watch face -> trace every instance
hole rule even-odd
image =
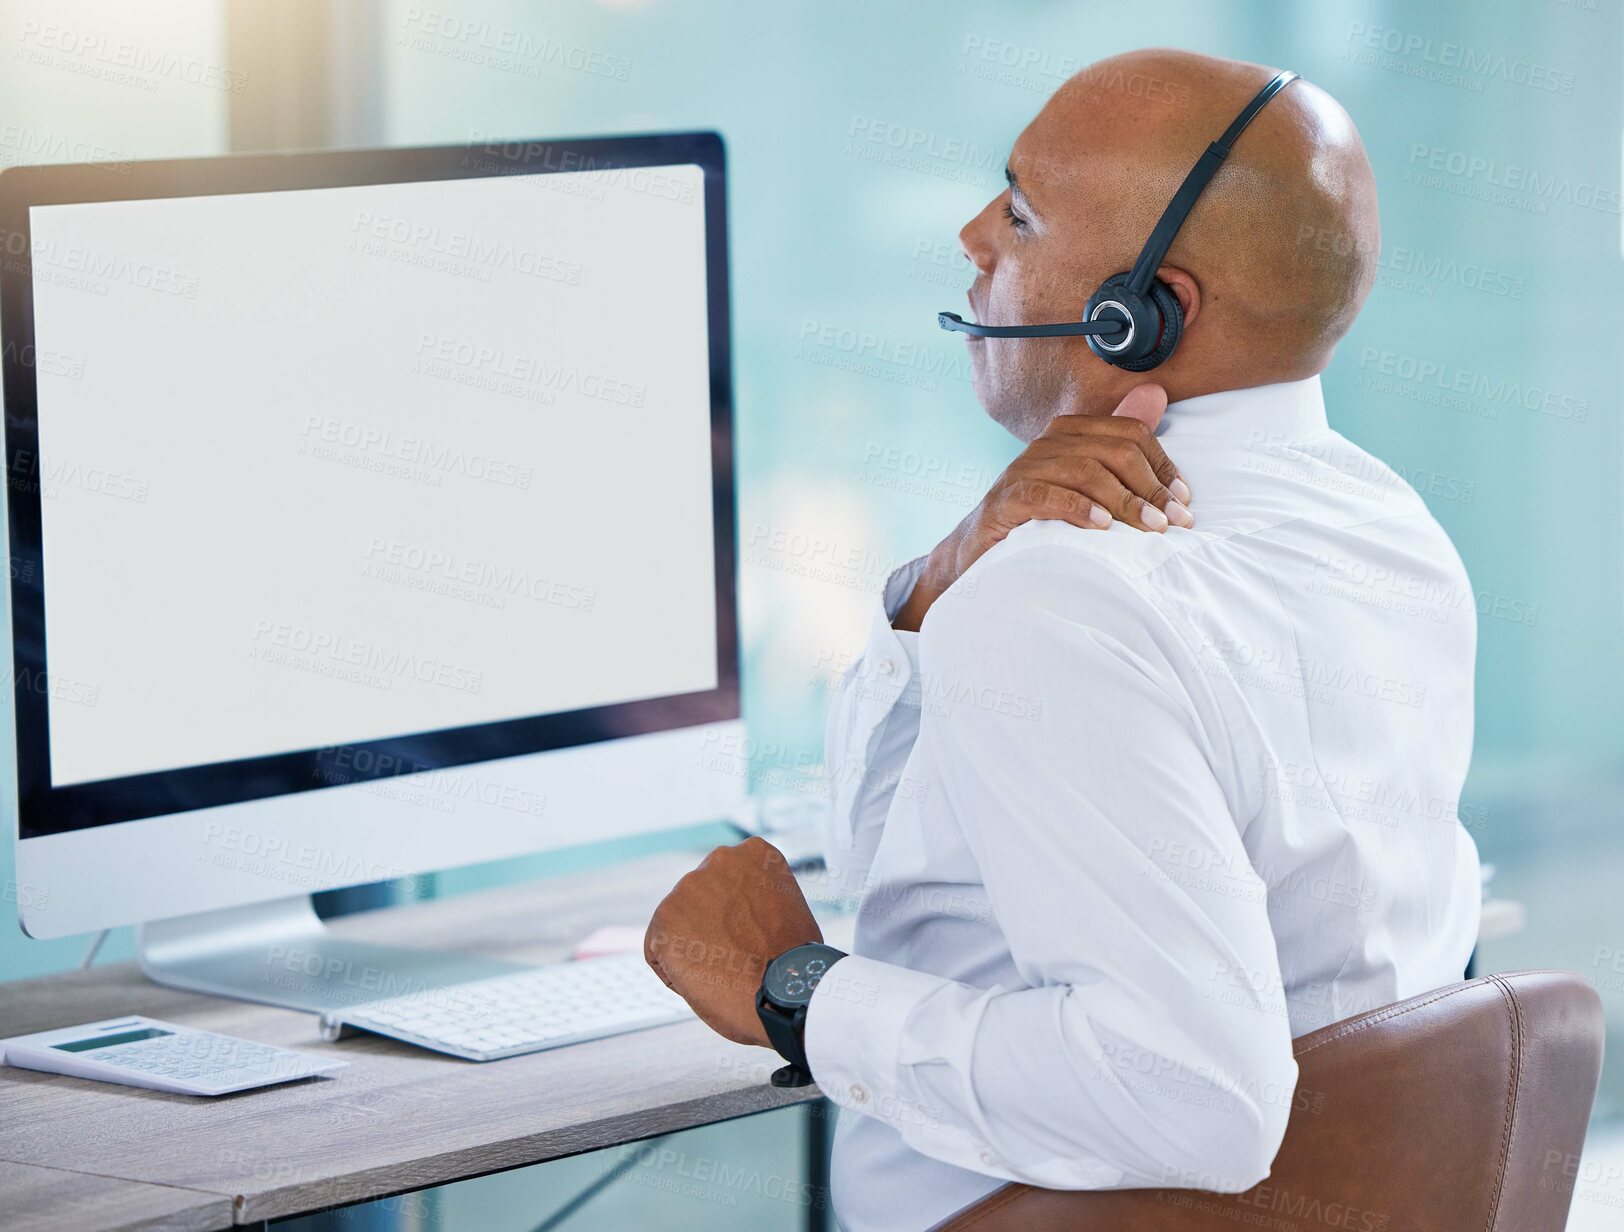
[[[842,952],[821,944],[809,944],[797,947],[779,956],[768,967],[763,980],[763,987],[769,999],[778,1005],[791,1008],[806,1005],[819,982],[832,964],[838,959],[845,956]]]

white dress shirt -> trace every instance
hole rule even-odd
[[[1266,1177],[1294,1105],[1311,1110],[1314,1092],[1296,1090],[1293,1036],[1460,978],[1475,937],[1480,895],[1475,845],[1456,812],[1472,743],[1476,600],[1457,554],[1418,496],[1393,471],[1328,428],[1318,379],[1197,397],[1170,407],[1157,435],[1192,487],[1196,528],[1154,533],[1030,522],[983,556],[929,613],[918,636],[892,631],[889,621],[918,576],[919,561],[894,575],[829,717],[826,757],[835,794],[827,856],[839,884],[861,892],[854,954],[835,965],[810,1002],[805,1039],[813,1076],[842,1112],[834,1154],[834,1210],[850,1230],[924,1228],[1011,1180],[1064,1190],[1170,1186],[1240,1192]]]

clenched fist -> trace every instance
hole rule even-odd
[[[734,1042],[771,1047],[756,1012],[756,998],[767,963],[785,951],[801,944],[822,941],[822,934],[782,853],[764,840],[754,836],[737,845],[714,849],[697,868],[680,879],[654,912],[645,939],[645,957],[650,966],[711,1027]]]

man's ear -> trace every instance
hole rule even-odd
[[[1193,277],[1182,269],[1165,265],[1159,268],[1157,277],[1169,286],[1179,301],[1183,312],[1183,327],[1186,331],[1194,322],[1199,314],[1202,300],[1199,285]]]

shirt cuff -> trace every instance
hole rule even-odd
[[[882,596],[881,610],[872,624],[864,659],[875,658],[878,672],[891,677],[904,687],[886,709],[900,702],[917,708],[920,703],[920,682],[918,672],[918,632],[895,630],[891,624],[915,587],[926,563],[926,557],[920,557],[894,570],[888,578]]]
[[[909,1018],[922,1001],[951,982],[921,972],[851,954],[837,961],[821,979],[809,1002],[804,1031],[804,1044],[810,1070],[825,1097],[842,1106],[898,1126],[928,1115],[930,1110],[914,1107],[912,1093],[897,1089],[903,1071],[899,1049]]]
[[[951,1165],[987,1176],[1061,1188],[1107,1189],[1121,1184],[1123,1170],[1098,1160],[1075,1160],[1017,1170],[1001,1155],[985,1113],[975,1104],[971,1083],[974,1052],[982,1018],[999,991],[978,989],[956,981],[852,954],[839,960],[821,979],[809,1002],[803,1038],[809,1069],[822,1094],[840,1107],[881,1121],[895,1129],[910,1148]],[[969,1104],[957,1097],[971,1091]]]
[[[882,606],[888,623],[893,620],[914,589],[928,558],[921,556],[896,569],[889,575],[882,593]]]
[[[977,1022],[991,994],[935,975],[855,955],[840,959],[822,978],[809,1003],[803,1039],[810,1071],[824,1096],[844,1109],[881,1121],[896,1130],[910,1147],[939,1160],[984,1175],[1016,1179],[993,1150],[976,1114],[949,1107],[942,1090],[966,1083]]]
[[[918,706],[920,691],[918,651],[918,632],[910,630],[895,630],[890,623],[914,590],[928,558],[920,557],[898,568],[888,578],[882,598],[885,625],[895,645],[901,649],[908,669],[908,688],[902,700]]]
[[[912,744],[922,695],[918,666],[917,634],[893,630],[890,621],[910,594],[926,562],[922,557],[895,570],[887,580],[880,603],[873,608],[867,639],[860,657],[838,682],[831,712],[826,760],[837,770],[825,848],[831,856],[854,849],[856,818],[862,793],[869,786],[871,765],[887,763],[890,744]],[[897,722],[899,707],[907,722]]]

